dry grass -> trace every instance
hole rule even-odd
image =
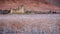
[[[11,34],[12,33],[12,34],[59,34],[59,32],[60,32],[59,27],[60,27],[59,25],[60,25],[59,22],[60,21],[60,14],[30,14],[30,15],[17,15],[17,14],[14,15],[14,14],[13,15],[0,15],[0,29],[1,29],[1,27],[3,27],[2,31],[3,30],[3,32],[0,32],[3,33],[4,32],[5,33],[7,34],[10,33]],[[7,32],[7,33],[6,32]]]

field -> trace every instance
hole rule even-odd
[[[1,14],[0,17],[0,34],[60,34],[60,14]]]

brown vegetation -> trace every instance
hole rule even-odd
[[[41,14],[37,14],[33,15],[35,14],[31,15],[32,14],[28,15],[0,15],[0,33],[7,34],[60,34],[60,29],[59,31],[60,27],[60,22],[59,24],[60,20],[60,14],[43,14],[39,15]]]

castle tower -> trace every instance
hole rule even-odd
[[[11,12],[9,13],[14,14],[23,14],[25,11],[24,6],[20,6],[16,9],[11,9]]]

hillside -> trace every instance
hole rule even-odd
[[[42,11],[49,10],[54,10],[60,12],[60,10],[59,6],[56,6],[56,4],[54,5],[55,2],[59,3],[57,2],[60,0],[55,1],[57,0],[50,0],[52,1],[46,0],[0,0],[0,9],[4,10],[7,9],[12,9],[10,8],[15,9],[19,6],[24,5],[25,9],[27,10],[31,10],[32,8],[32,11],[39,11],[44,10]]]

